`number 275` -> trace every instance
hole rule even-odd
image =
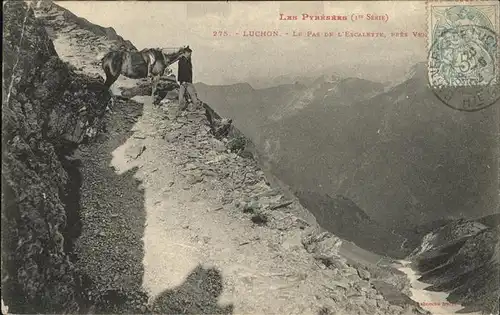
[[[213,35],[214,37],[217,36],[228,36],[228,35],[227,31],[213,31]]]

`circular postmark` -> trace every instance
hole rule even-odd
[[[428,61],[428,78],[430,87],[436,96],[445,104],[453,109],[465,111],[477,111],[489,107],[498,101],[500,97],[500,86],[498,68],[498,35],[487,27],[475,25],[459,25],[453,28],[446,29],[437,34],[429,52]]]

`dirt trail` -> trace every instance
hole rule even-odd
[[[213,267],[222,270],[223,285],[224,289],[220,298],[220,304],[234,304],[234,313],[279,313],[294,314],[315,313],[319,311],[317,298],[324,294],[321,284],[327,285],[328,270],[322,270],[301,245],[300,230],[287,233],[253,224],[244,213],[231,211],[232,204],[225,207],[220,198],[226,192],[216,185],[219,179],[207,177],[206,182],[195,184],[189,177],[193,172],[175,161],[189,160],[188,154],[194,150],[185,147],[192,143],[169,142],[162,138],[165,126],[174,123],[168,120],[161,110],[153,108],[150,97],[135,97],[137,101],[144,103],[143,114],[133,128],[134,133],[126,142],[114,151],[111,164],[119,175],[138,167],[136,176],[142,183],[145,194],[146,226],[144,233],[144,276],[143,285],[154,300],[164,291],[181,285],[189,274],[200,264],[206,268]],[[89,54],[76,45],[67,45],[72,41],[70,36],[60,36],[55,41],[56,49],[62,59],[91,73],[99,73],[99,69],[90,65],[88,59]],[[201,147],[195,150],[209,149],[211,136],[203,130],[193,136]],[[203,160],[204,164],[209,162],[208,156],[214,159],[222,157],[244,160],[239,156],[223,153],[210,156],[200,154],[191,160]],[[203,112],[193,112],[184,121],[196,120],[202,130]],[[129,87],[135,83],[131,80],[120,78],[113,90],[118,93],[117,87]],[[138,158],[134,159],[144,147],[146,148]]]
[[[149,294],[152,310],[161,313],[180,313],[299,314],[413,314],[406,306],[390,305],[372,285],[370,274],[347,265],[343,259],[329,260],[323,256],[314,258],[311,252],[330,252],[342,243],[333,236],[316,238],[317,246],[303,246],[303,240],[319,231],[294,215],[301,206],[294,200],[283,208],[267,213],[264,223],[258,221],[259,216],[247,210],[256,202],[258,208],[271,208],[284,202],[284,197],[269,186],[256,162],[226,151],[224,144],[210,136],[203,111],[194,110],[181,117],[174,117],[175,103],[162,108],[154,107],[150,97],[134,97],[134,101],[143,104],[142,111],[129,101],[116,101],[112,109],[108,133],[99,142],[81,150],[80,158],[84,159],[82,204],[88,217],[96,211],[109,211],[112,220],[100,213],[102,220],[82,227],[89,240],[94,232],[103,239],[103,247],[82,244],[90,254],[82,258],[86,266],[93,264],[96,272],[103,269],[99,277],[121,282],[123,287],[131,286],[137,279]],[[98,38],[70,25],[54,34],[54,44],[60,58],[89,74],[102,74],[97,58],[111,46],[102,37]],[[111,89],[117,96],[121,87],[132,87],[139,82],[121,77]],[[141,271],[113,256],[117,248],[126,262],[142,259]],[[134,238],[140,235],[143,228],[142,245],[127,241],[122,235],[132,232]],[[125,123],[134,124],[131,131],[124,127]],[[101,210],[92,209],[94,203],[98,203]],[[133,183],[133,175],[140,187]],[[103,229],[114,229],[110,234]]]
[[[158,137],[151,136],[156,132],[158,122],[150,104],[146,97],[145,102],[144,115],[137,125],[137,131],[146,138],[139,142],[131,139],[115,152],[114,165],[120,171],[125,171],[135,166],[142,166],[138,174],[145,188],[145,205],[147,215],[144,242],[145,249],[144,264],[144,286],[154,298],[165,290],[182,284],[188,274],[200,264],[212,266],[222,270],[223,283],[224,290],[220,301],[225,304],[232,302],[235,306],[234,313],[308,313],[317,311],[312,303],[317,283],[310,281],[321,276],[311,272],[310,260],[296,259],[291,254],[284,260],[279,247],[271,245],[280,243],[280,232],[264,227],[258,227],[242,215],[223,208],[223,204],[217,199],[225,193],[215,188],[210,189],[204,184],[195,184],[183,175],[190,172],[170,162],[184,158],[181,143],[169,143]],[[127,148],[145,145],[147,149],[138,159],[128,163],[125,159]],[[199,138],[199,141],[208,140],[208,135],[205,139]]]

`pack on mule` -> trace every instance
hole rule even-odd
[[[184,52],[190,46],[186,46],[172,53],[165,53],[163,49],[158,48],[154,49],[144,49],[138,52],[136,51],[129,51],[117,50],[108,52],[101,60],[101,64],[106,76],[105,86],[108,88],[122,75],[132,79],[138,79],[150,77],[158,77],[162,75],[169,65],[177,61]]]

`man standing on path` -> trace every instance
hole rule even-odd
[[[196,106],[200,104],[200,102],[198,99],[196,91],[192,82],[192,69],[191,56],[192,50],[188,47],[180,58],[178,62],[178,80],[180,85],[179,94],[179,106],[180,110],[184,110],[188,107],[185,101],[185,93],[187,92],[191,99],[191,100]]]

